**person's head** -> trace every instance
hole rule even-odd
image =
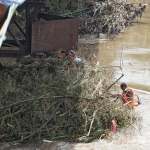
[[[127,88],[127,84],[123,82],[123,83],[120,84],[120,88],[123,90],[125,90]]]

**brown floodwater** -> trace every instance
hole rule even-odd
[[[100,62],[105,61],[106,66],[107,65],[114,66],[121,66],[123,70],[122,72],[119,68],[115,70],[115,77],[116,79],[121,76],[123,72],[124,76],[120,81],[120,82],[124,82],[123,81],[127,83],[131,86],[135,88],[143,90],[150,91],[150,33],[149,35],[150,29],[150,9],[149,7],[146,9],[146,13],[144,13],[142,18],[140,19],[136,19],[134,25],[123,33],[116,39],[109,41],[104,42],[99,44],[97,56],[97,60]]]
[[[5,145],[0,148],[2,150],[113,150],[111,149],[120,150],[150,150],[150,141],[149,143],[150,135],[150,116],[149,118],[150,110],[150,33],[149,35],[150,29],[150,7],[146,7],[146,11],[141,19],[137,18],[134,24],[131,28],[127,29],[116,38],[109,41],[101,41],[97,43],[94,43],[94,40],[78,40],[81,42],[87,43],[92,42],[92,44],[88,47],[92,48],[92,53],[94,53],[96,61],[98,61],[100,65],[108,67],[109,66],[121,66],[123,71],[116,67],[114,67],[114,78],[116,79],[121,76],[122,72],[125,75],[119,80],[118,84],[121,82],[125,82],[129,85],[136,89],[135,91],[139,96],[143,104],[135,108],[137,112],[142,118],[142,122],[131,127],[127,129],[123,129],[122,131],[116,133],[112,140],[97,140],[93,142],[89,143],[83,143],[73,144],[62,142],[56,142],[44,143],[25,145],[19,145],[13,146]],[[88,54],[88,48],[87,51]]]

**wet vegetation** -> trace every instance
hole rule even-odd
[[[70,66],[66,65],[67,59],[59,57],[59,54],[55,52],[46,57],[45,56],[39,57],[26,56],[26,57],[17,59],[11,66],[2,66],[0,72],[0,84],[2,85],[0,89],[0,99],[1,103],[0,110],[0,139],[2,143],[7,142],[27,142],[40,141],[44,139],[52,140],[80,142],[88,142],[98,138],[105,138],[111,135],[111,121],[114,120],[117,124],[117,130],[125,126],[130,125],[137,119],[133,112],[131,116],[131,111],[135,112],[133,108],[128,108],[122,104],[120,95],[116,93],[115,94],[111,93],[118,90],[113,87],[109,88],[114,81],[112,81],[113,74],[109,69],[98,66],[99,64],[90,58],[90,62],[87,58],[87,63],[83,66],[78,65]]]

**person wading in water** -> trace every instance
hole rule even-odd
[[[126,83],[122,83],[121,82],[120,87],[122,90],[122,100],[123,104],[130,107],[134,106],[138,106],[140,104],[139,100],[135,100],[135,94],[133,89],[129,87],[128,87]]]

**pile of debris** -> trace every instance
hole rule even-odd
[[[125,27],[128,27],[132,25],[132,23],[136,17],[142,17],[142,14],[147,6],[147,4],[128,3],[124,1],[119,2],[115,0],[107,1],[109,0],[97,1],[94,0],[89,3],[82,4],[82,7],[78,8],[78,12],[77,10],[62,14],[60,14],[64,16],[75,17],[79,19],[79,34],[82,35],[95,35],[95,38],[105,38],[103,37],[108,38],[112,37],[112,38],[117,34],[123,31]]]
[[[66,60],[64,58],[60,58],[58,53],[56,52],[47,57],[40,58],[28,56],[17,60],[11,65],[0,69],[0,84],[4,86],[0,86],[0,139],[3,144],[6,142],[27,142],[40,141],[44,139],[52,140],[75,141],[81,142],[83,137],[87,137],[91,140],[99,138],[103,135],[108,136],[111,130],[111,121],[114,120],[117,124],[117,129],[130,125],[136,120],[136,115],[132,113],[133,109],[126,107],[122,104],[121,99],[118,94],[112,94],[113,89],[107,90],[112,83],[112,72],[108,71],[107,68],[102,68],[94,62],[88,62],[88,59],[84,66],[78,66],[66,67]]]

